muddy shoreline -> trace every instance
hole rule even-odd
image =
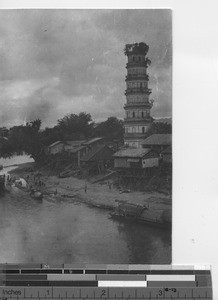
[[[10,171],[11,177],[23,178],[34,188],[41,191],[46,199],[51,199],[57,201],[66,201],[70,199],[71,202],[82,203],[90,207],[108,210],[114,210],[117,206],[117,202],[123,202],[142,205],[146,206],[149,210],[149,212],[155,218],[163,212],[171,210],[172,206],[171,197],[157,192],[145,192],[131,191],[129,192],[121,191],[111,182],[103,182],[93,183],[89,180],[76,178],[74,177],[60,178],[56,176],[48,176],[48,171],[37,168],[34,163],[25,163],[27,164],[22,164]]]

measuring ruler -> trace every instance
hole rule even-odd
[[[12,298],[16,298],[17,300],[44,299],[108,299],[143,299],[147,300],[158,299],[178,299],[182,300],[195,299],[208,300],[212,299],[212,287],[211,272],[209,268],[204,266],[202,267],[155,265],[151,266],[145,265],[63,265],[56,266],[40,265],[16,265],[9,264],[0,266],[0,299],[5,300]]]

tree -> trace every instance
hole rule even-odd
[[[105,121],[100,123],[94,130],[94,135],[97,136],[103,136],[107,138],[109,140],[117,139],[121,140],[123,139],[124,129],[123,121],[118,119],[115,117],[110,117]]]
[[[146,55],[149,49],[149,46],[146,44],[142,42],[141,43],[127,44],[125,45],[124,52],[125,55],[134,54],[132,53],[137,54],[141,54]]]
[[[39,134],[40,140],[43,145],[48,146],[55,142],[59,140],[63,140],[64,138],[64,136],[60,129],[56,126],[52,128],[50,128],[46,127],[43,131],[39,132]]]
[[[41,124],[41,120],[37,119],[36,121],[30,122],[25,125],[15,126],[11,128],[10,129],[9,133],[8,140],[4,145],[3,149],[2,150],[2,156],[7,157],[11,156],[15,154],[21,154],[24,152],[29,155],[35,160],[37,160],[39,155],[40,154],[42,149],[42,145],[39,138],[39,132]]]
[[[153,122],[150,129],[149,130],[148,134],[150,135],[155,134],[171,134],[172,132],[172,125],[168,123],[164,122]]]
[[[64,118],[58,120],[58,124],[57,126],[65,137],[66,138],[78,139],[83,138],[88,138],[91,134],[93,125],[91,115],[84,112],[81,112],[79,115],[75,114],[66,115]]]

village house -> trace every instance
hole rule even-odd
[[[112,149],[105,145],[101,145],[97,146],[93,149],[89,151],[86,155],[81,158],[81,164],[82,168],[86,170],[88,174],[93,173],[99,173],[97,174],[104,172],[105,170],[113,165],[113,156],[114,152]]]
[[[105,145],[105,139],[102,137],[98,137],[88,140],[65,141],[65,142],[61,141],[57,141],[48,146],[48,151],[46,152],[50,155],[64,154],[68,154],[69,156],[69,160],[74,164],[80,167],[81,163],[81,158],[90,153],[92,154],[93,152],[98,151],[100,146],[102,146],[101,147]]]
[[[160,153],[168,147],[172,145],[172,134],[153,134],[147,138],[141,143],[142,147],[142,148],[151,149],[158,151]]]
[[[158,167],[159,165],[159,156],[157,152],[153,150],[149,149],[135,148],[126,148],[128,149],[123,149],[117,152],[113,155],[114,159],[114,167],[117,169],[142,169],[140,170],[147,168]]]
[[[77,148],[82,146],[85,141],[86,143],[86,140],[69,140],[65,142],[65,146],[64,147],[65,151],[71,152],[73,150]]]
[[[96,137],[94,138],[93,138],[89,140],[83,142],[82,145],[87,147],[87,154],[88,152],[88,151],[93,149],[101,145],[104,145],[105,143],[105,138],[103,137]]]
[[[48,153],[53,155],[58,154],[64,151],[64,147],[65,143],[61,141],[57,141],[48,146]]]
[[[67,152],[69,155],[71,162],[79,167],[80,167],[80,161],[81,157],[83,157],[87,152],[87,147],[85,146],[83,146],[83,142],[85,142],[85,140],[80,140],[82,141],[67,141],[64,148],[65,152]]]

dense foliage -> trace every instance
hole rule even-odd
[[[121,140],[123,139],[124,129],[123,121],[118,119],[115,117],[109,117],[106,121],[102,122],[95,128],[94,132],[94,136],[102,136],[106,137],[106,139],[110,140],[119,139],[117,140]]]
[[[82,112],[78,115],[74,114],[67,115],[63,118],[58,120],[58,124],[57,126],[58,128],[63,134],[66,138],[74,140],[83,138],[87,138],[91,135],[93,126],[91,115],[84,112]]]
[[[134,54],[141,54],[146,55],[149,49],[149,47],[146,43],[140,42],[142,43],[127,44],[125,45],[124,52],[125,55]]]
[[[39,119],[32,122],[30,122],[25,125],[15,126],[11,128],[10,128],[7,142],[3,143],[1,149],[1,156],[5,157],[9,157],[13,155],[15,153],[20,154],[24,152],[32,157],[36,160],[41,151],[42,147],[39,136],[39,132],[41,125],[41,119],[40,121]]]
[[[91,115],[84,112],[77,114],[70,114],[65,116],[57,121],[57,125],[52,128],[45,128],[44,130],[40,130],[41,126],[41,120],[36,120],[25,125],[15,126],[9,129],[7,139],[0,143],[0,157],[9,157],[15,154],[20,154],[24,152],[29,155],[37,161],[39,161],[46,147],[57,141],[61,141],[85,139],[99,136],[104,137],[108,140],[118,139],[123,140],[123,122],[114,117],[110,117],[104,122],[95,125],[92,121]]]
[[[172,125],[170,123],[162,122],[153,122],[150,129],[148,133],[150,134],[148,135],[155,134],[172,134]]]

